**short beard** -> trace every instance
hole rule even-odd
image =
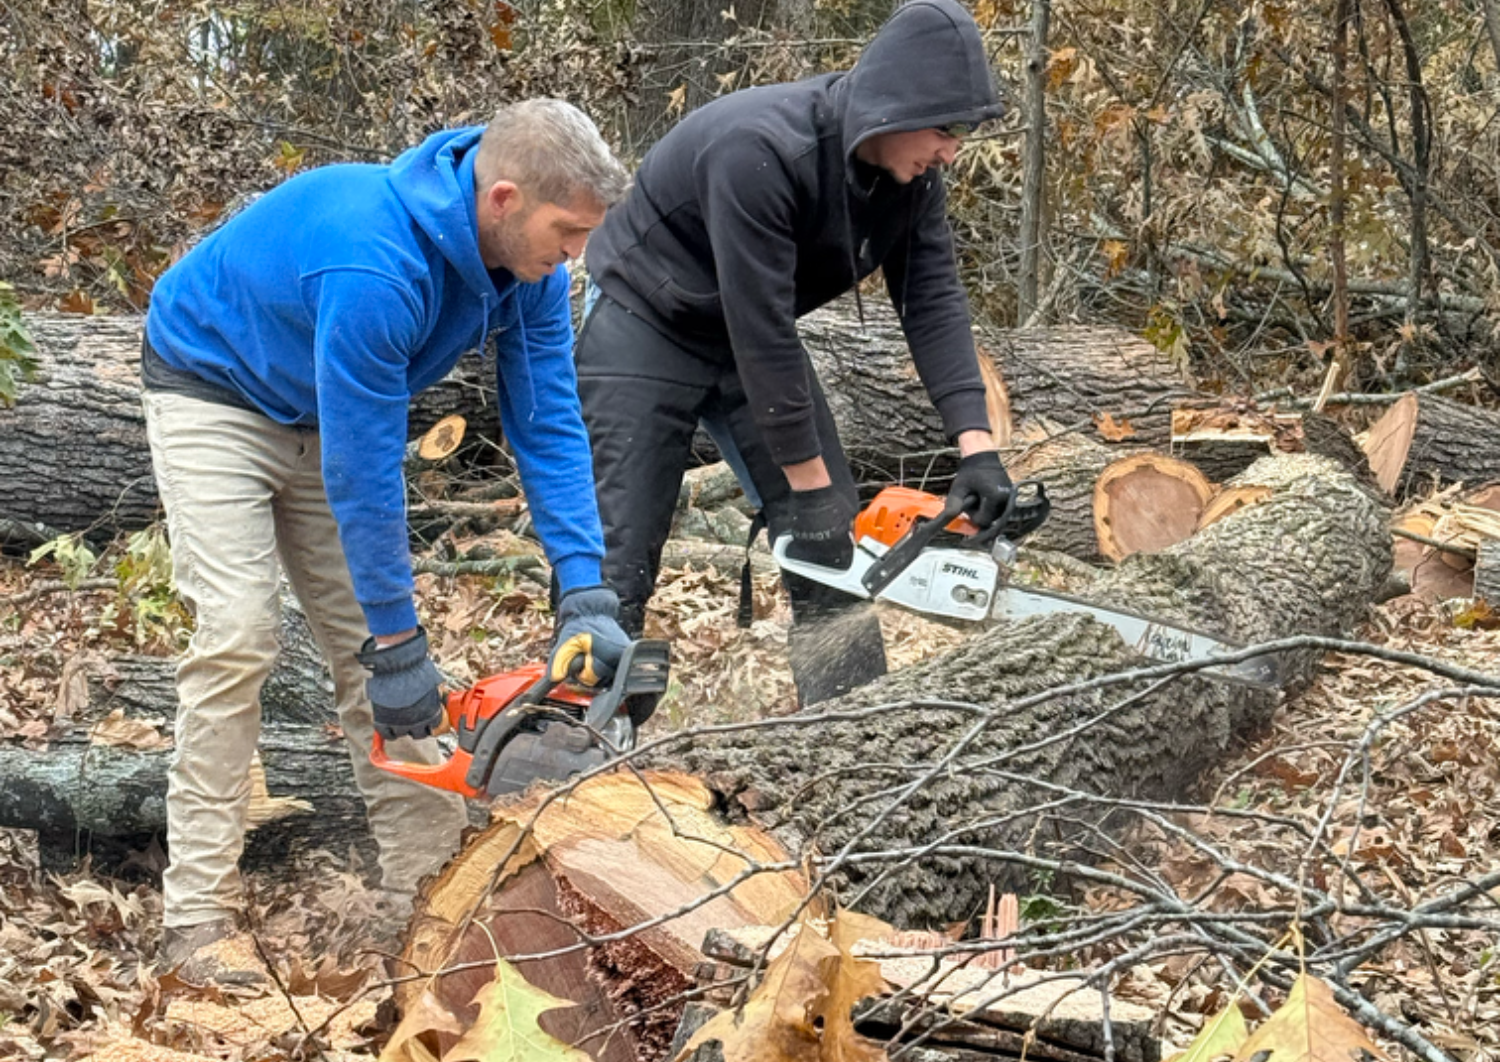
[[[523,232],[525,224],[534,210],[534,206],[528,206],[519,213],[500,219],[491,230],[491,242],[502,267],[515,275],[515,265],[526,256],[529,250]]]

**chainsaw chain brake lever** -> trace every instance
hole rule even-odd
[[[918,518],[904,536],[871,566],[860,579],[862,585],[871,598],[878,597],[932,542],[937,535],[962,514],[967,500],[949,497],[939,515],[929,518]],[[1002,513],[987,527],[972,537],[973,545],[999,545],[1002,540],[1010,544],[1040,526],[1049,515],[1051,506],[1042,481],[1028,478],[1013,485]]]

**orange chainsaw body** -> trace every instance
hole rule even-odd
[[[856,542],[869,538],[890,548],[901,540],[919,519],[934,519],[944,512],[945,498],[911,488],[892,486],[883,489],[856,517],[854,527]],[[962,514],[946,525],[946,530],[963,535],[976,535],[980,529]]]
[[[484,678],[468,688],[450,693],[445,704],[446,727],[462,735],[479,730],[484,723],[505,711],[523,693],[540,681],[546,673],[547,665],[537,661],[511,671]],[[423,764],[393,759],[386,754],[382,737],[377,732],[372,740],[371,761],[383,770],[426,785],[451,791],[470,798],[483,798],[484,792],[466,780],[473,762],[471,751],[460,746],[440,764]],[[590,704],[591,695],[560,685],[549,694],[550,699],[584,709]]]

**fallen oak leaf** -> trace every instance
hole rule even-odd
[[[1169,1058],[1166,1062],[1209,1062],[1213,1059],[1232,1055],[1244,1045],[1250,1034],[1244,1018],[1237,1004],[1231,1002],[1226,1008],[1208,1022],[1185,1050]]]
[[[1251,1036],[1239,1049],[1232,1062],[1251,1062],[1259,1055],[1267,1062],[1351,1062],[1364,1052],[1377,1059],[1388,1059],[1369,1038],[1364,1029],[1339,1006],[1330,987],[1321,980],[1304,973],[1295,982],[1286,1000]]]
[[[436,1062],[437,1054],[421,1038],[427,1034],[444,1033],[459,1036],[464,1032],[462,1022],[438,998],[429,988],[423,991],[415,1004],[406,1010],[379,1058],[379,1062]]]
[[[853,949],[858,941],[887,939],[895,932],[891,926],[875,918],[850,911],[839,911],[829,930],[829,937],[838,950],[838,961],[825,1008],[820,1059],[824,1062],[877,1062],[888,1058],[886,1050],[879,1043],[857,1034],[851,1014],[854,1008],[864,999],[880,995],[888,988],[878,962],[855,956]]]
[[[479,990],[472,1001],[480,1006],[480,1016],[454,1046],[443,1055],[443,1062],[591,1062],[588,1054],[555,1038],[540,1026],[539,1017],[546,1012],[576,1005],[572,1001],[557,997],[529,983],[514,966],[503,959],[497,959],[495,980]]]
[[[161,721],[155,719],[127,717],[123,709],[117,708],[89,731],[90,744],[127,748],[144,751],[169,748],[174,744],[171,738],[159,732],[158,727]]]
[[[703,1026],[676,1057],[678,1062],[691,1056],[701,1044],[719,1041],[724,1062],[819,1062],[822,1043],[816,1021],[824,1015],[840,956],[840,950],[803,922],[791,943],[767,965],[764,977],[741,1008],[721,1012]]]

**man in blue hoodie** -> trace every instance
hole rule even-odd
[[[297,176],[254,201],[167,271],[153,290],[143,353],[144,401],[157,481],[166,511],[178,590],[195,614],[195,633],[178,673],[179,708],[167,799],[170,864],[164,875],[163,965],[191,981],[248,982],[264,978],[252,963],[235,962],[241,855],[259,725],[258,693],[278,653],[278,582],[285,571],[333,673],[339,717],[379,850],[383,889],[395,910],[453,851],[466,820],[462,799],[386,775],[368,762],[373,729],[404,758],[434,763],[441,704],[438,675],[414,606],[402,469],[410,398],[443,378],[466,350],[494,358],[501,423],[516,458],[536,528],[560,586],[552,674],[607,682],[627,639],[617,624],[618,599],[600,580],[603,548],[586,435],[576,394],[566,265],[627,186],[627,176],[587,117],[562,101],[538,99],[503,107],[486,127],[439,132],[387,165],[331,165]]]
[[[639,630],[652,591],[695,426],[703,419],[737,452],[774,534],[790,533],[793,556],[831,568],[846,569],[852,558],[851,526],[859,498],[829,410],[797,332],[796,319],[851,289],[880,268],[911,348],[913,362],[961,458],[950,492],[982,526],[1004,510],[1011,486],[992,440],[964,290],[957,275],[941,168],[952,163],[963,135],[1002,112],[978,27],[957,0],[910,0],[895,11],[850,71],[743,90],[713,101],[687,116],[646,154],[629,195],[612,210],[590,244],[587,266],[600,291],[578,344],[579,387],[592,441],[606,544],[605,577],[621,594],[624,627]],[[784,576],[794,614],[788,653],[803,705],[834,697],[885,672],[879,623],[856,599],[790,573]]]

